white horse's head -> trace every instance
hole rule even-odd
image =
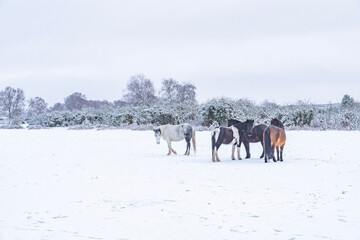
[[[160,144],[161,135],[161,131],[160,127],[155,127],[153,130],[155,134],[156,142],[158,144]]]

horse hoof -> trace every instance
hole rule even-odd
[[[246,159],[252,158],[250,156],[246,156]]]

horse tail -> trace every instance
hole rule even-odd
[[[216,142],[216,130],[217,129],[213,130],[212,135],[212,150],[214,150]]]
[[[264,151],[266,156],[270,157],[271,155],[271,140],[270,133],[270,129],[269,127],[265,129],[264,134]]]
[[[214,152],[216,149],[216,143],[218,139],[220,132],[220,128],[217,128],[213,130],[212,133],[212,150],[213,160],[214,158],[214,153],[216,152]]]
[[[196,134],[195,128],[193,125],[192,130],[192,136],[193,134],[192,139],[194,149],[194,153],[196,153],[196,138],[195,140]]]

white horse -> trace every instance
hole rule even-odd
[[[170,155],[172,151],[174,154],[178,154],[177,153],[171,146],[171,141],[180,141],[184,139],[185,138],[187,145],[185,155],[190,155],[190,140],[192,139],[194,150],[195,153],[196,151],[195,128],[195,127],[189,124],[185,123],[184,124],[176,125],[170,125],[170,124],[158,126],[153,129],[155,133],[156,143],[160,145],[160,141],[161,137],[167,142],[169,151],[168,150],[168,155]]]

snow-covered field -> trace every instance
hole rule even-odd
[[[220,146],[219,155],[222,162],[216,163],[211,162],[210,132],[197,132],[197,155],[184,156],[185,142],[173,144],[173,148],[182,154],[167,156],[166,142],[156,145],[152,131],[137,131],[115,130],[100,131],[92,130],[75,131],[63,129],[44,130],[0,130],[0,240],[25,239],[167,239],[355,239],[360,239],[360,159],[357,154],[360,144],[360,132],[318,131],[288,131],[283,162],[265,164],[259,157],[261,153],[260,143],[251,144],[252,159],[230,161],[231,146]],[[242,145],[242,157],[246,153]]]

